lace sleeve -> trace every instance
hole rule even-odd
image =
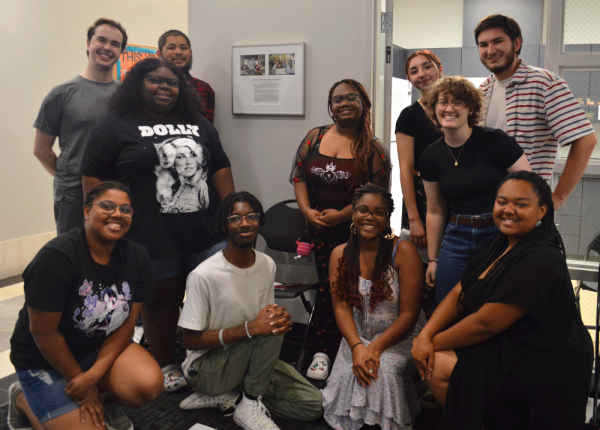
[[[387,191],[390,189],[390,177],[392,169],[389,152],[379,139],[375,138],[373,142],[374,151],[370,161],[370,182],[381,187]]]
[[[295,154],[289,181],[292,185],[297,182],[305,182],[305,172],[304,165],[318,140],[322,137],[325,131],[325,127],[321,127],[310,130],[300,144],[296,153]]]

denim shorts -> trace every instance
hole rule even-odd
[[[30,369],[26,370],[16,369],[17,375],[22,386],[25,397],[33,413],[41,423],[48,421],[73,411],[79,409],[79,405],[72,399],[66,395],[65,390],[68,383],[64,377],[56,370]],[[85,355],[79,362],[79,364],[85,372],[93,365],[99,352],[95,350]]]
[[[227,243],[225,239],[201,251],[193,254],[183,256],[157,260],[151,260],[152,279],[155,281],[167,279],[177,276],[185,270],[190,271],[196,268],[202,262],[226,247]]]
[[[484,227],[474,227],[466,225],[461,225],[456,222],[449,222],[447,226],[443,237],[439,255],[439,261],[437,267],[434,306],[437,306],[443,299],[456,285],[461,279],[467,265],[477,252],[479,252],[485,243],[500,233],[498,229],[495,225]],[[481,214],[482,217],[491,217],[493,214]]]

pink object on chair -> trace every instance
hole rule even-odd
[[[309,257],[311,253],[314,246],[315,245],[311,243],[301,242],[298,240],[296,241],[297,247],[297,251],[296,251],[299,256],[308,257]]]

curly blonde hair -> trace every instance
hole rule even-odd
[[[437,118],[436,112],[436,103],[440,94],[450,94],[456,99],[464,101],[468,110],[472,111],[468,117],[468,124],[471,128],[479,123],[480,118],[483,108],[483,98],[482,94],[471,81],[463,77],[456,76],[440,78],[423,97],[422,99],[426,112],[434,124],[437,129],[441,129],[442,127]]]

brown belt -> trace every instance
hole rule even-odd
[[[458,219],[458,225],[465,225],[475,227],[477,228],[490,226],[494,225],[494,221],[492,216],[488,216],[474,215],[470,216],[462,215],[456,215],[452,214],[450,218],[451,223],[456,223]]]

